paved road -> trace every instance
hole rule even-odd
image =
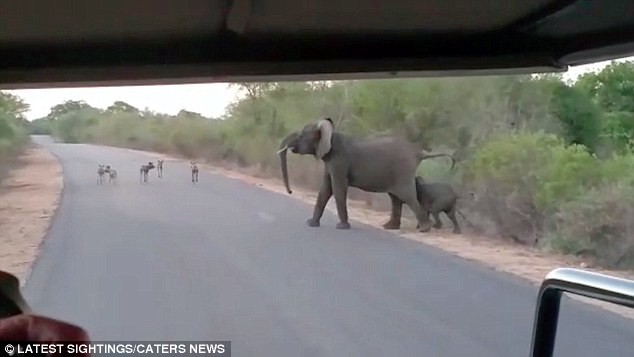
[[[203,171],[198,186],[191,185],[186,163],[166,163],[164,179],[159,180],[153,170],[148,186],[139,184],[138,168],[148,157],[121,150],[85,145],[54,144],[43,137],[37,140],[62,159],[65,175],[65,190],[58,214],[24,293],[36,311],[86,326],[94,340],[122,340],[185,341],[232,340],[233,356],[431,356],[508,357],[529,355],[536,289],[519,280],[382,231],[358,224],[350,231],[334,230],[335,217],[327,214],[320,229],[311,229],[303,224],[313,207],[292,199],[234,180]],[[565,302],[557,348],[557,356],[631,356],[634,350],[634,323],[575,302]],[[96,186],[96,167],[98,162],[113,164],[120,171],[120,187]]]

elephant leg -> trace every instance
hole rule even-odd
[[[458,222],[455,215],[456,210],[455,207],[453,207],[445,213],[447,214],[453,225],[453,233],[456,234],[461,234],[461,230],[459,226]]]
[[[418,199],[416,189],[414,182],[410,183],[403,184],[401,189],[397,196],[412,210],[416,217],[418,222],[417,229],[421,232],[428,232],[431,228],[431,222],[422,207]]]
[[[402,210],[402,206],[403,202],[395,195],[389,192],[388,194],[391,200],[391,213],[389,221],[384,224],[383,228],[387,230],[393,230],[400,229]]]
[[[423,215],[428,222],[429,220],[430,212],[429,208],[423,205],[421,208],[423,212]],[[417,223],[416,229],[420,229],[420,223]]]
[[[326,206],[333,193],[330,175],[327,173],[325,173],[321,184],[316,203],[315,204],[312,218],[307,220],[307,224],[312,227],[320,227],[320,220],[322,216]]]
[[[442,223],[439,216],[439,211],[435,210],[431,212],[434,220],[433,228],[437,229],[441,229],[442,227]]]
[[[332,187],[336,203],[337,212],[339,217],[340,222],[336,226],[337,229],[350,229],[350,225],[348,221],[347,203],[347,199],[348,183],[346,178],[336,177],[332,179]]]

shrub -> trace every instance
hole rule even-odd
[[[575,145],[567,146],[562,139],[553,134],[539,133],[517,133],[498,137],[485,144],[477,150],[462,179],[476,192],[475,208],[490,218],[497,227],[498,233],[514,236],[523,241],[536,242],[544,229],[544,216],[555,212],[560,203],[583,193],[587,186],[599,180],[599,171],[596,160],[583,146]]]
[[[557,209],[558,205],[562,202],[573,199],[578,196],[584,194],[586,190],[599,182],[601,178],[600,162],[590,154],[585,146],[573,144],[569,146],[559,145],[551,148],[549,159],[542,165],[538,180],[538,190],[535,198],[538,209],[550,213]]]
[[[577,196],[575,200],[563,203],[557,213],[552,217],[551,230],[544,241],[544,247],[567,254],[588,255],[597,258],[601,264],[611,267],[634,267],[634,188],[630,183],[616,182],[589,190],[586,194]]]

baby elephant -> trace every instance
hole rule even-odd
[[[426,183],[420,175],[415,177],[417,197],[425,216],[429,218],[430,212],[435,220],[434,228],[439,229],[443,226],[439,216],[440,212],[444,212],[451,221],[453,225],[453,234],[460,234],[461,231],[455,215],[457,211],[456,206],[458,196],[449,184],[436,182],[430,183]]]

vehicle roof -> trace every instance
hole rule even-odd
[[[78,85],[136,84],[180,82],[224,82],[235,81],[335,79],[369,77],[428,76],[491,73],[523,73],[567,70],[568,66],[627,56],[634,51],[634,2],[627,0],[331,0],[314,1],[262,0],[136,0],[37,1],[31,0],[5,0],[0,3],[0,86],[7,88]]]

